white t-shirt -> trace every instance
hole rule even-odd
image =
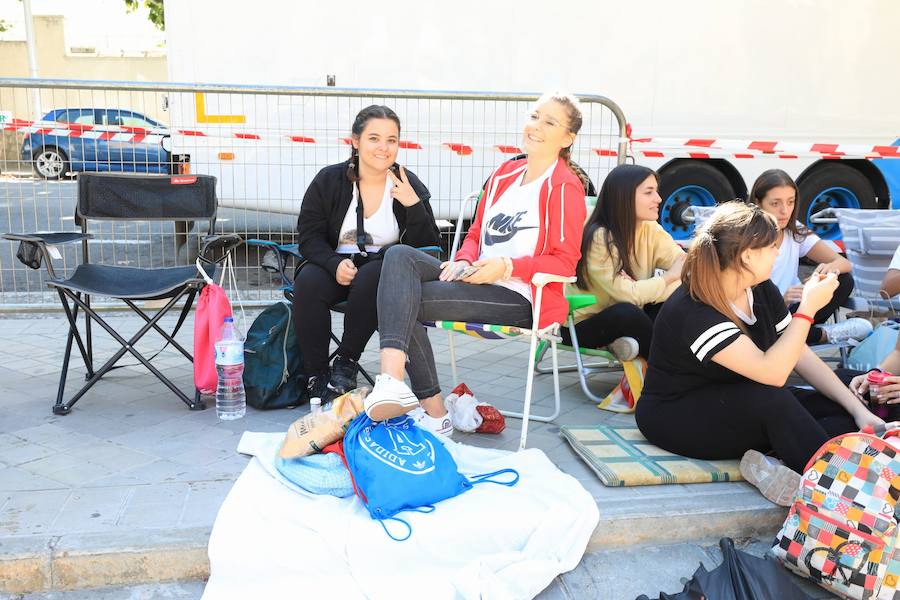
[[[888,269],[900,270],[900,247],[899,245],[894,254]]]
[[[525,173],[520,174],[517,178],[492,205],[485,209],[482,228],[483,241],[479,258],[506,257],[515,258],[534,255],[540,231],[540,192],[544,182],[551,174],[555,164],[531,183],[522,184]],[[498,281],[496,284],[517,292],[531,302],[532,300],[530,283],[514,277],[507,281]]]
[[[367,252],[376,252],[385,246],[398,242],[400,238],[399,225],[393,211],[393,199],[390,192],[393,187],[393,183],[389,177],[385,184],[384,194],[380,205],[377,211],[369,217],[364,217],[364,227],[366,240],[365,247]],[[336,250],[340,254],[355,254],[359,252],[359,248],[357,244],[357,222],[358,186],[354,184],[353,189],[353,196],[342,224]]]
[[[773,267],[771,279],[783,295],[790,287],[801,283],[798,276],[799,260],[807,254],[821,239],[811,231],[801,242],[796,241],[791,231],[785,230],[780,250]]]

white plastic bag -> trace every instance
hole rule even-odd
[[[461,383],[445,398],[445,404],[450,416],[453,427],[457,430],[469,433],[474,432],[480,427],[483,421],[482,417],[476,409],[478,402],[466,385]]]

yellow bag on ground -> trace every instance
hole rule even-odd
[[[286,459],[307,456],[314,453],[321,452],[322,448],[342,438],[349,424],[363,409],[363,402],[365,397],[369,392],[368,388],[360,388],[344,394],[335,399],[330,410],[317,414],[308,414],[298,419],[290,425],[279,453],[281,457]]]

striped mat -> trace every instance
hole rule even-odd
[[[597,475],[604,485],[612,487],[737,481],[743,479],[739,473],[739,460],[708,461],[688,458],[670,453],[649,443],[635,425],[621,426],[596,425],[592,426],[561,426],[561,434],[578,454]]]

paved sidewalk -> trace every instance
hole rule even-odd
[[[207,576],[206,542],[220,504],[249,459],[236,453],[236,445],[243,431],[282,432],[303,410],[261,411],[249,409],[246,418],[228,423],[217,420],[214,409],[193,412],[142,367],[130,366],[110,372],[65,416],[52,415],[67,323],[60,315],[0,317],[0,543],[0,592],[88,588],[176,579],[201,579]],[[591,543],[591,550],[631,544],[668,544],[723,536],[767,538],[786,514],[744,483],[654,486],[639,488],[606,488],[558,435],[559,425],[633,421],[631,417],[602,412],[583,397],[574,374],[562,375],[563,413],[554,424],[531,423],[528,446],[540,448],[563,470],[577,478],[597,500],[602,519]],[[480,399],[506,409],[521,406],[528,347],[520,340],[485,341],[455,334],[460,375]],[[167,348],[154,362],[186,392],[192,390],[192,367],[179,353]],[[456,441],[511,450],[517,447],[521,422],[511,419],[502,435],[455,434]],[[451,383],[445,332],[431,332],[442,382]],[[552,400],[552,377],[536,377],[535,411],[548,411]],[[118,346],[95,326],[95,360],[98,367]],[[136,331],[140,324],[139,318],[117,313],[107,317],[121,333]],[[71,395],[83,381],[84,368],[76,351],[66,396]],[[164,344],[150,333],[138,347],[150,355]],[[611,390],[619,376],[596,376],[597,391]],[[376,369],[374,342],[363,357],[363,365]],[[177,338],[190,349],[190,325]],[[127,356],[119,364],[137,362]]]

